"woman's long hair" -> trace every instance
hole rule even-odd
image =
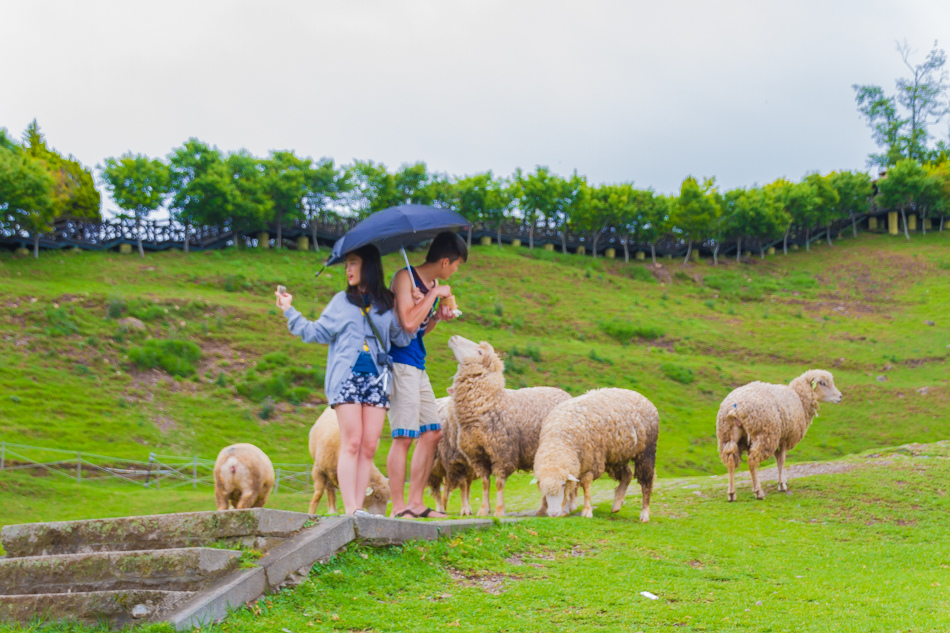
[[[361,268],[361,283],[370,299],[372,304],[380,314],[384,313],[393,308],[394,302],[394,294],[385,286],[381,257],[378,249],[372,243],[351,251],[346,254],[354,254],[360,257],[362,261]],[[363,294],[358,286],[348,285],[346,292],[347,298],[349,302],[360,307],[364,306]]]

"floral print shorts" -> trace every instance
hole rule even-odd
[[[383,381],[376,375],[363,373],[353,373],[343,384],[339,401],[330,405],[334,407],[342,404],[359,404],[379,407],[389,409],[389,399],[384,389]]]

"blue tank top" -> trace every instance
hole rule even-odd
[[[394,363],[399,363],[411,366],[421,370],[425,370],[426,351],[423,340],[426,328],[432,315],[430,314],[420,326],[415,338],[406,347],[402,347],[392,344],[390,354]],[[404,269],[409,271],[417,288],[424,294],[428,294],[429,290],[412,269]]]

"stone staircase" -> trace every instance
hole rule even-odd
[[[493,522],[485,520],[415,522],[365,516],[316,519],[306,514],[276,510],[253,509],[218,512],[204,512],[4,526],[0,535],[7,556],[0,559],[0,622],[32,622],[36,617],[46,620],[77,620],[87,623],[106,621],[115,627],[142,622],[168,621],[179,631],[221,620],[232,610],[293,580],[304,578],[315,561],[326,560],[352,540],[360,539],[379,546],[420,539],[431,540],[465,529],[489,527]]]

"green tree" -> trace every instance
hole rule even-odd
[[[810,251],[811,230],[819,221],[819,206],[821,199],[818,192],[810,182],[792,183],[784,179],[780,179],[767,186],[777,198],[790,219],[783,242],[783,251],[787,256],[787,240],[792,225],[805,230],[806,234],[806,250]]]
[[[939,216],[939,231],[942,232],[946,223],[946,218],[950,211],[950,162],[943,161],[935,164],[928,165],[927,170],[935,200],[933,204],[933,212]]]
[[[881,178],[877,183],[879,194],[878,203],[885,208],[899,208],[904,226],[905,237],[910,240],[906,217],[906,209],[921,200],[921,193],[925,186],[926,171],[916,160],[908,159],[902,159],[897,162],[895,166],[889,169],[885,177]]]
[[[707,237],[713,228],[714,223],[718,222],[722,210],[715,197],[716,192],[714,179],[706,178],[701,186],[694,177],[690,176],[683,181],[676,207],[673,210],[672,223],[680,231],[688,246],[684,264],[688,262],[694,241],[701,241]]]
[[[640,233],[643,239],[650,244],[652,263],[656,266],[656,244],[670,233],[672,211],[676,205],[676,199],[670,196],[658,195],[649,190],[649,195],[639,196],[637,202],[643,206],[637,211],[640,219]]]
[[[184,251],[189,252],[191,225],[196,224],[214,223],[233,198],[232,176],[224,161],[220,151],[194,138],[190,138],[180,147],[173,150],[168,156],[168,163],[170,172],[171,216],[184,225]]]
[[[305,216],[304,198],[307,192],[311,160],[307,158],[300,158],[292,151],[272,151],[269,160],[264,162],[266,178],[266,188],[273,205],[273,217],[277,228],[276,249],[282,248],[282,230],[284,221],[302,220]]]
[[[805,182],[813,187],[817,198],[815,210],[815,224],[826,228],[826,237],[828,245],[832,247],[831,234],[831,224],[838,218],[839,202],[839,195],[833,184],[833,180],[830,175],[822,176],[817,173],[812,173],[803,178]]]
[[[535,172],[526,175],[518,168],[513,179],[517,187],[517,194],[524,221],[529,231],[529,248],[533,250],[534,242],[534,234],[538,221],[543,218],[548,224],[556,212],[557,201],[560,191],[560,179],[545,166],[537,166]]]
[[[241,248],[243,240],[241,236],[247,232],[263,230],[273,218],[273,200],[269,194],[266,167],[266,161],[253,155],[245,149],[229,154],[225,162],[229,178],[229,186],[220,185],[220,194],[227,202],[211,210],[214,215],[206,218],[217,224],[225,224],[230,226],[236,248]],[[211,171],[211,178],[218,169],[216,165]]]
[[[401,195],[396,186],[396,181],[394,175],[389,173],[385,165],[371,161],[358,161],[354,162],[351,168],[353,186],[350,190],[348,200],[350,209],[359,217],[364,217],[374,212],[403,203]]]
[[[869,176],[864,172],[841,171],[831,173],[828,177],[830,185],[834,188],[838,196],[838,201],[834,214],[839,219],[850,218],[852,222],[853,236],[857,238],[857,230],[856,226],[858,216],[868,213],[870,206],[870,201],[872,193],[872,187]]]
[[[161,159],[150,159],[146,156],[129,152],[117,159],[111,157],[106,159],[103,166],[99,166],[103,183],[118,206],[125,211],[131,213],[136,226],[137,245],[140,257],[144,257],[141,233],[141,223],[151,213],[161,206],[169,190],[170,178],[168,167]]]
[[[48,146],[35,118],[25,130],[23,136],[23,150],[32,158],[40,162],[52,177],[54,182],[51,194],[53,203],[53,217],[66,216],[97,220],[101,219],[101,195],[95,186],[92,173],[71,155],[65,156]]]
[[[446,192],[439,186],[448,180],[439,178],[433,182],[433,176],[428,171],[426,164],[421,162],[408,165],[403,165],[393,176],[393,181],[399,201],[395,204],[431,204],[440,192]]]
[[[887,96],[881,87],[873,85],[853,85],[858,110],[867,118],[875,143],[885,150],[880,154],[871,154],[868,161],[870,165],[891,166],[903,157],[921,161],[929,160],[935,150],[928,147],[929,133],[928,127],[940,121],[950,110],[950,103],[947,98],[948,84],[947,73],[944,69],[947,54],[935,44],[922,63],[914,64],[910,59],[913,52],[906,42],[897,45],[897,49],[912,76],[897,78],[896,83],[897,93]]]
[[[56,183],[43,162],[32,157],[16,148],[0,148],[0,216],[16,227],[24,228],[29,231],[33,238],[33,250],[35,259],[39,254],[39,238],[42,233],[48,231],[55,216],[55,206],[52,194]]]
[[[331,213],[331,206],[337,203],[352,189],[351,172],[347,169],[338,169],[331,158],[322,158],[311,166],[308,176],[305,197],[307,217],[311,226],[312,240],[316,251],[320,250],[317,235],[317,225],[320,220],[327,221]]]

